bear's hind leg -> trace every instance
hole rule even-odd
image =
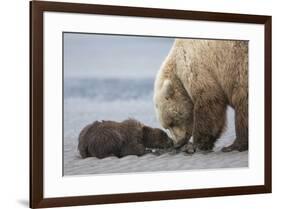
[[[194,108],[194,118],[193,137],[195,149],[199,148],[201,150],[205,151],[209,151],[213,149],[215,142],[220,135],[225,125],[226,115],[226,106],[227,108],[226,102],[220,99],[222,97],[217,97],[213,96],[212,98],[202,95],[196,102]]]
[[[225,152],[229,152],[234,150],[243,151],[248,150],[248,107],[247,100],[241,101],[236,103],[235,110],[235,122],[236,138],[232,145],[223,148],[222,151]]]

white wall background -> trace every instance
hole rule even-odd
[[[0,113],[1,141],[0,164],[1,168],[0,189],[1,199],[0,204],[1,208],[28,208],[29,180],[29,100],[29,2],[26,0],[17,0],[9,1],[1,1],[0,18],[1,31],[0,36],[0,66],[1,64],[0,89],[1,100]],[[159,201],[140,203],[134,203],[79,207],[75,208],[86,208],[113,209],[117,208],[136,209],[145,207],[150,208],[159,208],[163,209],[167,208],[195,208],[199,209],[207,208],[211,209],[226,208],[230,209],[245,208],[252,208],[259,209],[266,208],[271,209],[280,207],[281,183],[281,168],[280,163],[281,153],[279,150],[281,146],[280,134],[279,134],[281,110],[281,101],[279,89],[281,86],[281,82],[278,80],[281,75],[280,52],[279,52],[281,32],[280,28],[281,16],[279,2],[271,0],[172,0],[88,0],[87,2],[103,4],[167,8],[209,11],[260,14],[273,15],[273,194],[207,198],[182,200]]]

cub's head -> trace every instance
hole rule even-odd
[[[154,104],[157,118],[162,127],[168,130],[173,141],[175,147],[179,147],[188,142],[192,135],[193,123],[193,104],[191,99],[180,82],[178,80],[174,81],[165,79],[161,86],[156,86],[154,92]]]
[[[145,147],[152,148],[166,148],[173,147],[173,142],[171,138],[169,138],[167,134],[162,130],[158,128],[153,128],[146,126],[144,126],[143,129],[143,140]]]

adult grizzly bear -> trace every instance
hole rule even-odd
[[[166,129],[168,129],[176,146],[181,146],[189,141],[189,137],[193,136],[194,146],[202,150],[211,150],[216,140],[221,134],[224,128],[226,121],[226,109],[228,104],[235,109],[235,114],[236,138],[231,146],[223,148],[223,151],[229,151],[236,150],[243,151],[248,149],[248,41],[242,41],[215,40],[183,39],[176,39],[174,44],[158,73],[155,81],[154,98],[154,103],[157,117],[161,125]]]
[[[78,149],[82,158],[91,157],[104,158],[110,156],[114,156],[121,157],[129,155],[136,155],[140,156],[150,151],[145,148],[168,148],[173,146],[172,141],[163,130],[157,128],[153,128],[146,126],[141,123],[133,119],[129,119],[122,122],[108,121],[101,121],[103,122],[96,121],[91,124],[86,126],[81,132],[79,136],[79,140]]]

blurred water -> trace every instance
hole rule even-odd
[[[129,78],[125,79],[109,78],[69,78],[65,80],[64,89],[64,99],[73,98],[86,98],[97,101],[109,101],[122,100],[134,100],[138,99],[149,100],[153,92],[153,86],[154,78],[149,78],[131,79]]]

